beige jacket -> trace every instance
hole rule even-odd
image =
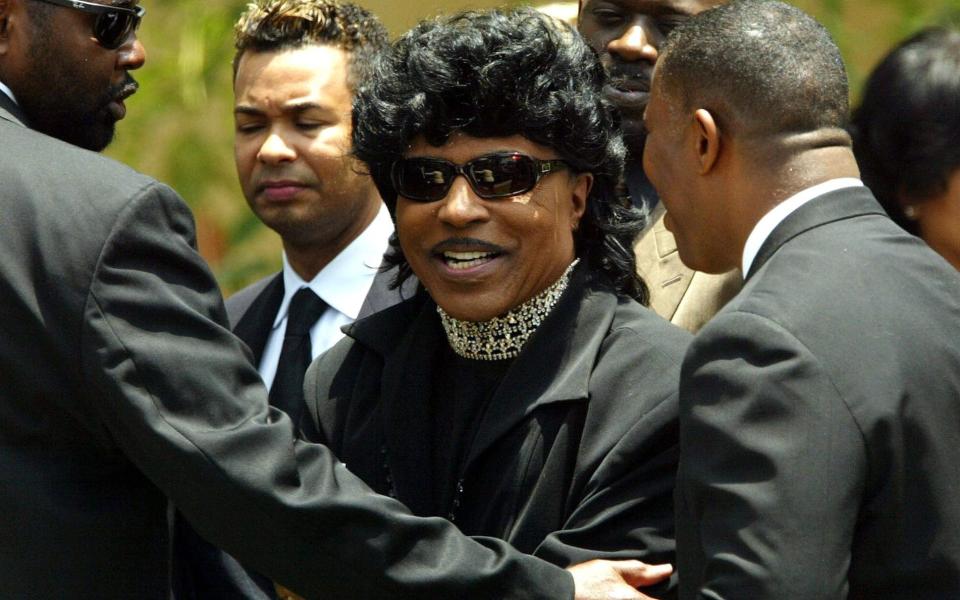
[[[681,262],[674,237],[664,224],[665,209],[661,202],[652,213],[653,224],[643,231],[634,246],[638,272],[650,289],[650,308],[676,325],[695,333],[739,291],[742,284],[742,276],[738,269],[723,274],[713,275],[691,270]]]

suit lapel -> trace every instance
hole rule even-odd
[[[432,468],[429,444],[417,442],[430,434],[432,419],[430,412],[433,376],[437,359],[433,351],[447,342],[434,304],[424,292],[422,302],[406,302],[356,322],[347,330],[349,335],[381,355],[384,361],[380,391],[382,424],[394,489],[415,514],[427,514],[432,508],[431,488]],[[616,299],[611,294],[593,294],[586,280],[586,268],[582,266],[574,272],[569,289],[517,358],[492,398],[480,422],[466,461],[466,468],[537,408],[554,403],[588,400],[591,373],[601,344],[611,325]],[[542,373],[558,373],[556,378],[542,377]]]
[[[27,126],[26,118],[19,106],[12,101],[7,95],[0,91],[0,118],[22,126]]]
[[[693,278],[694,272],[683,264],[678,253],[674,236],[665,226],[664,219],[666,212],[661,202],[651,214],[652,225],[643,232],[634,246],[638,272],[650,289],[650,309],[669,320],[673,318]]]
[[[590,378],[596,357],[613,318],[615,298],[611,294],[593,294],[585,282],[586,267],[582,266],[575,271],[567,293],[530,339],[507,373],[491,400],[479,425],[476,438],[468,454],[466,469],[502,437],[522,422],[539,407],[554,403],[588,400]],[[545,377],[549,373],[555,373],[557,377]]]
[[[401,339],[384,363],[381,392],[382,406],[381,415],[389,467],[397,497],[402,499],[416,515],[428,515],[432,509],[432,469],[431,444],[423,442],[431,436],[432,422],[430,411],[434,366],[437,360],[435,352],[423,350],[439,348],[446,341],[432,302],[424,302],[411,327]]]
[[[283,277],[281,273],[274,277],[255,298],[239,319],[233,329],[234,333],[249,346],[254,356],[254,365],[259,366],[263,352],[284,295]]]
[[[886,215],[867,187],[856,187],[833,191],[806,203],[790,215],[774,229],[762,245],[744,280],[749,280],[777,251],[781,247],[792,239],[811,229],[836,221],[866,215]]]
[[[378,270],[370,289],[359,311],[357,319],[362,319],[414,296],[416,294],[418,282],[416,278],[412,276],[406,279],[402,286],[398,289],[391,289],[390,285],[397,274],[397,267],[385,270]]]

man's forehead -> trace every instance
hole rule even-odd
[[[730,0],[580,0],[581,11],[586,7],[602,4],[616,6],[622,9],[637,13],[652,14],[663,14],[667,13],[684,14],[696,14],[715,6],[727,3]]]

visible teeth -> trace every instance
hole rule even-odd
[[[469,261],[486,257],[493,254],[489,252],[452,252],[448,251],[443,253],[444,257],[449,260],[464,261]]]
[[[448,267],[454,270],[463,270],[467,269],[483,264],[488,261],[484,260],[470,260],[472,261],[452,262],[447,262]]]
[[[452,252],[448,251],[443,253],[444,260],[448,267],[455,270],[465,270],[483,264],[492,258],[496,254],[491,252]]]

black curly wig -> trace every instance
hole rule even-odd
[[[391,213],[395,211],[397,194],[389,178],[391,165],[405,153],[413,139],[421,135],[431,145],[442,146],[455,131],[479,138],[519,135],[556,151],[575,173],[593,173],[594,180],[580,228],[575,232],[576,253],[608,287],[646,303],[647,289],[636,273],[633,243],[644,224],[643,215],[617,198],[614,190],[622,171],[625,154],[617,112],[601,95],[606,76],[595,54],[569,26],[531,9],[524,8],[507,11],[473,11],[420,23],[378,57],[372,78],[358,90],[353,110],[353,142],[355,155],[366,164]],[[399,285],[412,274],[395,235],[385,261],[400,268],[394,285]]]

